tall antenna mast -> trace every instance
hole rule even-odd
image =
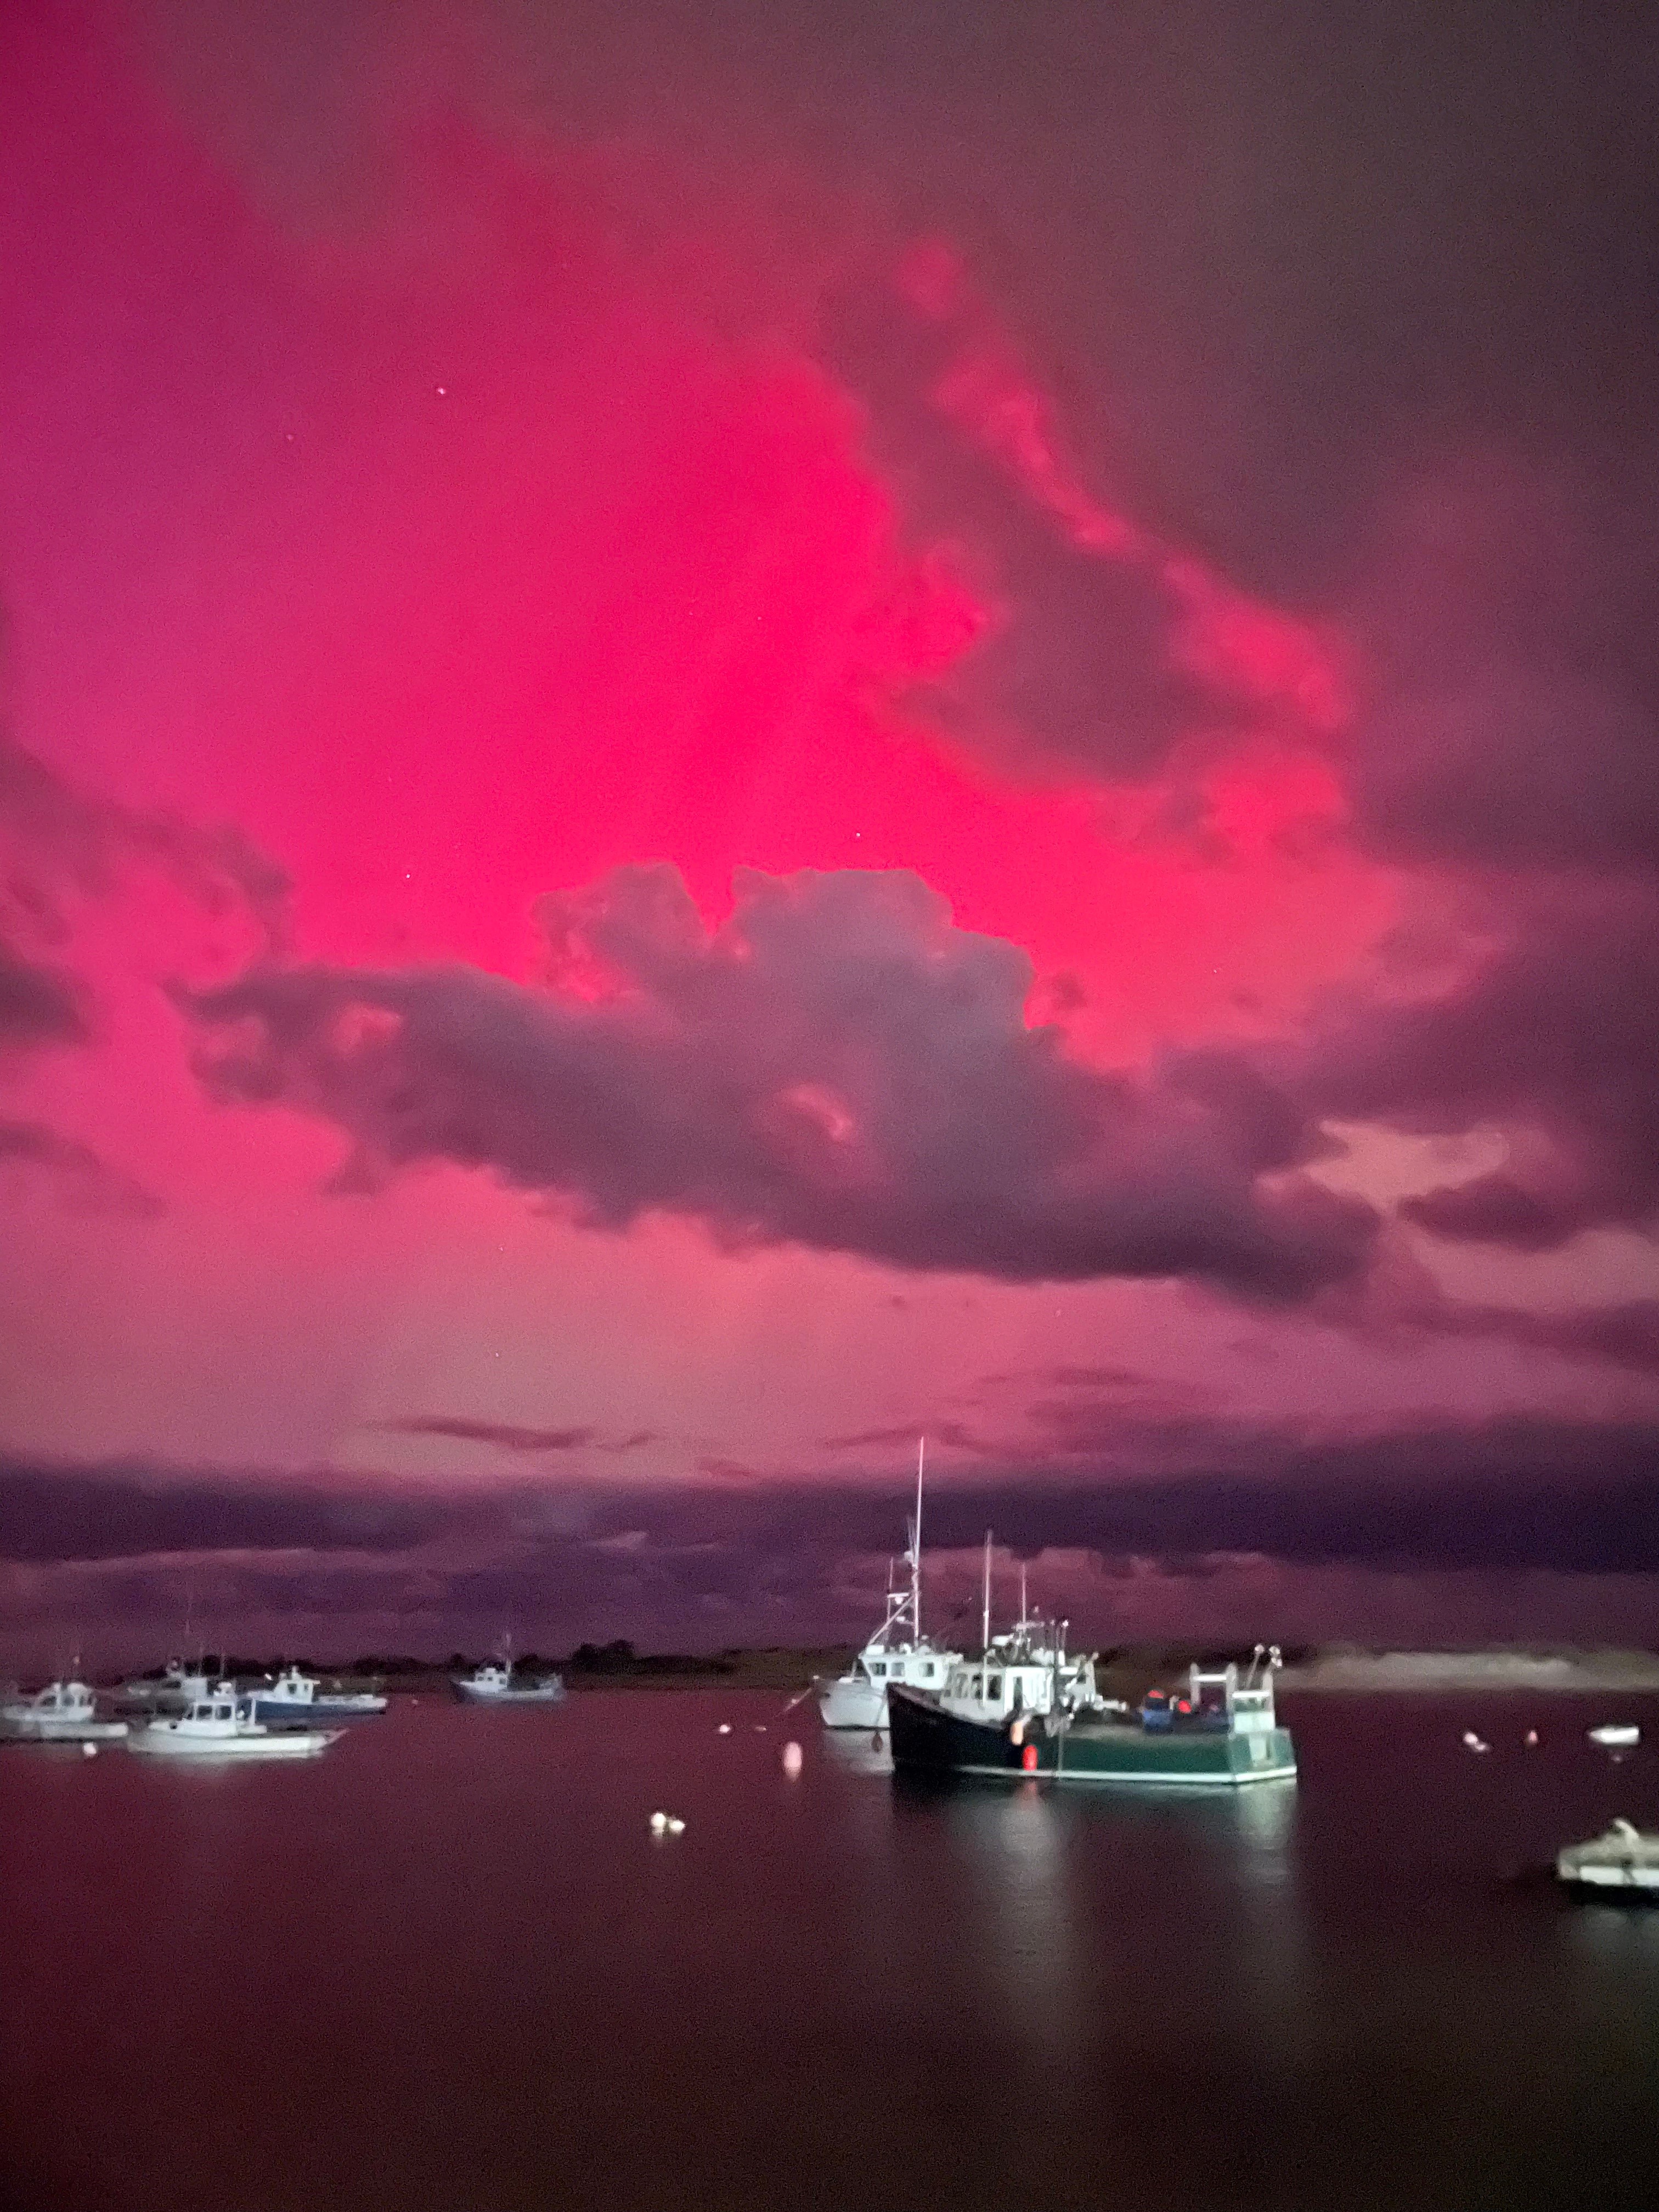
[[[918,1647],[922,1640],[921,1617],[921,1539],[923,1481],[925,1464],[925,1436],[919,1440],[916,1505],[912,1536],[912,1579],[911,1607],[913,1636]]]
[[[988,1528],[985,1538],[982,1607],[982,1651],[988,1658],[992,1532]]]

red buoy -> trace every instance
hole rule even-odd
[[[1036,1771],[1038,1760],[1037,1747],[1036,1744],[1028,1742],[1024,1745],[1022,1754],[1022,1767],[1024,1771],[1030,1772]]]

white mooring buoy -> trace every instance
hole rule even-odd
[[[792,1780],[798,1778],[801,1773],[804,1763],[802,1748],[799,1741],[792,1740],[784,1746],[781,1756],[782,1769],[786,1776]]]

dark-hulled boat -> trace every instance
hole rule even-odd
[[[1084,1784],[1225,1788],[1295,1779],[1297,1761],[1290,1733],[1277,1723],[1271,1662],[1242,1681],[1235,1663],[1218,1671],[1191,1668],[1184,1692],[1151,1695],[1136,1712],[1096,1698],[1091,1669],[1085,1692],[1074,1662],[1069,1674],[1053,1650],[1026,1659],[990,1644],[982,1658],[957,1665],[938,1695],[894,1684],[889,1692],[890,1744],[895,1767],[909,1771],[1018,1780],[1029,1777]]]

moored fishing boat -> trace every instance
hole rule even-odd
[[[1606,1723],[1590,1729],[1587,1733],[1590,1741],[1604,1748],[1631,1748],[1639,1744],[1641,1730],[1638,1725],[1629,1723]]]
[[[252,1699],[238,1694],[229,1683],[222,1683],[210,1695],[193,1700],[182,1715],[157,1716],[128,1735],[128,1749],[144,1755],[175,1758],[237,1759],[307,1757],[320,1753],[337,1740],[341,1730],[270,1729],[255,1717]]]
[[[1016,1780],[1027,1777],[1082,1784],[1226,1788],[1294,1779],[1297,1764],[1291,1735],[1277,1722],[1272,1680],[1274,1661],[1241,1680],[1236,1663],[1212,1671],[1193,1666],[1182,1692],[1151,1696],[1135,1714],[1091,1698],[1092,1677],[1069,1691],[1059,1663],[1060,1638],[1054,1638],[1048,1667],[1000,1656],[989,1638],[982,1658],[957,1667],[938,1697],[898,1687],[889,1698],[891,1747],[895,1768],[939,1775],[969,1775]]]
[[[1225,1788],[1295,1778],[1295,1753],[1289,1732],[1278,1726],[1272,1677],[1281,1663],[1279,1648],[1258,1646],[1246,1679],[1231,1662],[1221,1670],[1191,1667],[1183,1692],[1150,1692],[1138,1711],[1099,1698],[1092,1662],[1066,1660],[1063,1623],[1051,1625],[1044,1638],[1027,1615],[1022,1577],[1021,1620],[1012,1632],[994,1638],[990,1632],[992,1539],[986,1535],[980,1659],[959,1663],[934,1696],[897,1685],[888,1700],[892,1755],[896,1770],[1018,1779],[1024,1775],[1075,1783]]]
[[[1615,1819],[1603,1836],[1562,1850],[1557,1856],[1556,1872],[1559,1881],[1582,1892],[1613,1898],[1659,1902],[1659,1834],[1642,1832],[1626,1819]]]
[[[94,1690],[82,1680],[58,1679],[31,1697],[13,1698],[0,1707],[0,1731],[24,1741],[48,1742],[94,1742],[122,1739],[129,1733],[125,1721],[99,1719]]]
[[[296,1664],[280,1669],[274,1680],[256,1686],[249,1692],[257,1720],[274,1725],[348,1720],[384,1713],[389,1700],[379,1692],[325,1692],[317,1677],[305,1674]]]
[[[888,1727],[888,1688],[896,1684],[936,1691],[962,1656],[931,1643],[921,1632],[921,1533],[926,1440],[919,1449],[915,1516],[908,1528],[908,1545],[903,1559],[909,1571],[908,1584],[887,1593],[885,1618],[844,1674],[831,1680],[815,1683],[821,1717],[826,1728],[876,1733]]]
[[[468,1675],[450,1677],[455,1693],[465,1702],[489,1705],[544,1704],[561,1702],[567,1694],[562,1676],[555,1671],[534,1679],[515,1675],[509,1638],[502,1638],[497,1660],[481,1664]]]

